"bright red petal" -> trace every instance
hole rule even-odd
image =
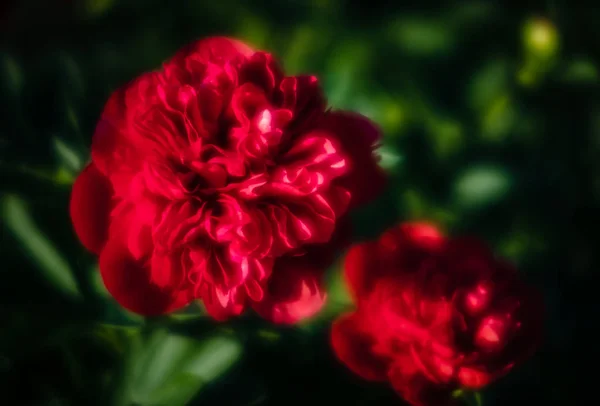
[[[321,279],[324,269],[318,261],[310,255],[296,257],[292,256],[283,257],[276,260],[272,275],[265,290],[263,300],[254,304],[254,308],[259,314],[275,323],[292,324],[313,316],[322,308],[325,302],[326,296],[322,290]]]
[[[84,246],[93,253],[99,254],[107,239],[109,226],[109,219],[111,207],[111,200],[113,193],[109,180],[99,172],[94,163],[90,164],[80,173],[73,186],[70,203],[70,214],[76,234]]]
[[[331,344],[336,355],[347,367],[360,376],[365,379],[373,381],[384,381],[387,379],[388,361],[377,356],[371,351],[374,344],[373,338],[364,331],[363,322],[357,313],[353,313],[341,317],[334,322],[331,332]]]
[[[102,251],[99,262],[101,274],[105,285],[110,294],[125,308],[136,313],[147,316],[159,315],[173,311],[186,305],[192,300],[188,292],[178,290],[172,286],[159,287],[152,280],[151,263],[146,259],[136,260],[125,244],[118,238],[111,238]]]
[[[344,152],[350,161],[350,170],[340,184],[352,192],[351,208],[367,203],[375,198],[383,191],[386,182],[384,172],[379,166],[374,151],[381,138],[381,133],[370,120],[360,115],[346,112],[330,112],[324,116],[323,122],[318,127],[334,134],[342,146]]]
[[[203,303],[206,310],[216,321],[224,321],[233,316],[237,316],[241,314],[245,308],[246,296],[243,289],[235,288],[228,291],[223,291],[216,287],[214,286],[206,288],[202,295]]]

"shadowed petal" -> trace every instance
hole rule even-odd
[[[99,254],[107,239],[109,226],[112,194],[112,188],[108,179],[100,173],[93,163],[87,166],[80,174],[76,180],[73,186],[70,203],[70,213],[75,231],[82,244],[89,250],[95,254]]]
[[[175,286],[162,283],[160,288],[154,281],[149,261],[142,259],[136,260],[124,243],[118,238],[111,238],[103,249],[99,262],[102,278],[107,289],[120,305],[133,312],[147,316],[159,315],[173,311],[186,305],[191,301],[190,292],[178,290]]]

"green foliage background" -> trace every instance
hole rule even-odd
[[[437,221],[450,233],[479,235],[520,266],[523,276],[545,293],[547,312],[544,348],[529,362],[469,401],[489,405],[572,405],[586,386],[583,372],[597,354],[594,325],[599,309],[593,278],[599,265],[598,236],[600,189],[600,101],[598,97],[599,7],[566,0],[512,3],[495,1],[420,1],[416,7],[402,2],[333,0],[170,0],[22,0],[0,4],[0,161],[2,234],[0,276],[0,403],[10,405],[276,405],[305,404],[390,405],[403,404],[387,387],[363,382],[337,363],[327,345],[329,321],[350,305],[335,266],[330,273],[329,305],[319,317],[292,329],[269,325],[249,315],[228,324],[214,324],[197,308],[168,317],[144,320],[122,310],[108,297],[99,278],[95,259],[80,246],[71,228],[67,207],[71,183],[88,159],[91,136],[103,105],[112,91],[141,72],[155,68],[182,45],[207,35],[233,35],[278,55],[288,73],[317,73],[333,107],[352,109],[371,118],[380,125],[386,137],[380,155],[392,179],[385,195],[355,216],[356,240],[372,237],[399,220],[426,219]]]

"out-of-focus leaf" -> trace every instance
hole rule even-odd
[[[321,34],[313,27],[309,26],[302,26],[297,29],[287,47],[283,55],[284,64],[287,72],[294,74],[308,73],[305,71],[311,67],[310,63],[314,58],[314,54],[319,52],[326,43],[323,39]]]
[[[148,397],[143,405],[146,406],[156,406],[171,405],[175,406],[182,405],[187,405],[189,401],[193,398],[195,394],[199,392],[205,383],[195,375],[190,373],[182,372],[162,386],[158,388]]]
[[[465,1],[455,4],[447,17],[452,23],[452,24],[459,27],[469,24],[476,24],[480,25],[491,17],[493,17],[494,11],[494,4],[484,0],[479,0],[477,1]]]
[[[460,207],[469,208],[477,208],[488,205],[499,200],[508,194],[513,184],[513,179],[507,171],[500,167],[489,165],[481,165],[469,168],[456,179],[454,186],[454,195],[456,202]]]
[[[58,55],[58,64],[61,74],[62,74],[63,84],[66,88],[65,93],[72,97],[78,98],[83,95],[85,85],[85,81],[82,70],[74,58],[68,54],[63,52]]]
[[[467,97],[469,105],[474,109],[478,111],[484,110],[489,107],[492,102],[504,93],[505,93],[509,85],[510,71],[508,63],[503,60],[492,60],[472,76],[467,88]]]
[[[584,59],[578,59],[573,61],[568,64],[563,75],[563,79],[569,82],[576,83],[596,83],[598,80],[598,71],[596,67],[591,60]]]
[[[19,95],[23,87],[24,81],[24,76],[21,68],[14,58],[6,54],[0,54],[0,78],[3,88],[13,93],[14,96]]]
[[[407,213],[402,213],[404,217],[414,218],[418,218],[425,217],[428,212],[428,208],[429,204],[426,198],[420,194],[417,190],[411,189],[406,189],[401,196],[401,205],[406,212]]]
[[[99,17],[106,13],[113,7],[116,2],[115,0],[83,0],[83,6],[84,10],[87,16],[94,17]]]
[[[343,306],[352,305],[353,301],[351,297],[344,277],[343,260],[340,260],[338,266],[335,267],[330,274],[328,286],[328,301],[338,306],[338,307]]]
[[[497,249],[500,254],[516,263],[523,261],[528,256],[540,255],[544,251],[546,247],[544,242],[544,238],[533,230],[521,227],[512,231],[497,244]]]
[[[499,142],[504,141],[516,124],[518,114],[516,109],[510,96],[505,94],[494,99],[483,114],[481,125],[481,135],[485,140],[493,142]]]
[[[260,329],[262,330],[257,331],[257,335],[261,338],[267,341],[273,342],[278,341],[281,337],[281,336],[278,332],[270,330],[264,329]]]
[[[54,176],[51,180],[55,182],[60,185],[70,185],[74,182],[76,175],[77,174],[72,171],[68,170],[67,169],[63,167],[59,167]]]
[[[92,268],[88,274],[91,281],[91,285],[94,289],[99,295],[107,298],[110,297],[110,294],[106,288],[103,281],[98,265],[96,263]]]
[[[58,156],[59,162],[67,168],[75,173],[79,173],[81,169],[82,165],[82,160],[78,154],[73,150],[71,146],[67,145],[63,140],[57,137],[53,137],[53,144],[56,152]]]
[[[126,351],[132,340],[134,340],[139,333],[139,328],[135,327],[106,324],[98,324],[92,331],[94,338],[98,340],[110,348],[114,351],[122,354]]]
[[[391,172],[396,171],[403,161],[403,157],[393,146],[389,145],[384,145],[377,149],[376,153],[380,158],[379,165],[384,169]]]
[[[325,87],[330,105],[337,108],[347,108],[352,107],[352,97],[348,97],[357,90],[352,88],[357,84],[356,78],[365,67],[369,57],[369,46],[363,42],[353,41],[349,41],[336,49],[328,63],[327,72],[325,79]]]
[[[2,218],[7,227],[17,239],[28,253],[30,258],[35,261],[46,279],[54,286],[62,292],[72,298],[79,298],[81,295],[79,291],[78,286],[68,263],[55,248],[47,237],[36,226],[25,204],[21,198],[13,195],[7,195],[2,198]]]
[[[196,340],[179,335],[172,334],[164,330],[158,330],[147,341],[137,345],[126,365],[125,381],[119,397],[117,403],[123,405],[128,405],[132,403],[144,405],[184,405],[206,384],[221,376],[237,361],[241,354],[241,345],[233,337],[219,336],[214,336],[204,340]],[[181,385],[181,391],[176,390]]]
[[[451,157],[461,150],[464,145],[464,136],[462,128],[459,122],[448,119],[441,119],[431,117],[433,118],[428,119],[428,135],[431,141],[433,149],[438,159],[446,159]]]
[[[354,98],[355,102],[349,107],[377,123],[384,133],[385,138],[393,137],[397,135],[407,123],[411,117],[410,110],[407,102],[400,100],[396,97],[393,98],[386,95],[378,94],[380,95],[359,98],[359,97]]]
[[[445,55],[455,47],[456,35],[444,21],[424,18],[409,17],[400,19],[393,24],[390,29],[392,38],[394,38],[398,46],[406,53],[415,56],[432,56]]]
[[[268,22],[260,18],[253,14],[248,13],[244,13],[244,17],[240,20],[243,22],[240,26],[239,38],[243,38],[247,42],[258,49],[265,48],[269,45],[269,37]]]
[[[242,352],[242,348],[239,342],[232,337],[224,336],[218,336],[196,343],[195,351],[189,358],[185,366],[187,371],[199,377],[205,382],[209,382],[214,380],[222,375],[237,362]]]
[[[452,397],[456,399],[463,399],[464,403],[469,406],[483,406],[482,397],[479,392],[475,392],[467,391],[459,389],[452,392]]]

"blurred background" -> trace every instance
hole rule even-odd
[[[91,137],[104,104],[113,90],[143,72],[155,68],[184,44],[201,37],[218,34],[234,36],[277,54],[288,74],[313,73],[320,77],[331,106],[359,111],[381,125],[385,138],[379,155],[392,180],[385,195],[355,216],[356,240],[371,238],[399,220],[426,219],[436,221],[451,233],[479,235],[518,265],[524,277],[543,291],[547,305],[546,336],[543,347],[532,360],[470,400],[486,406],[584,404],[576,400],[586,387],[584,372],[598,354],[595,329],[599,308],[593,276],[600,264],[598,226],[600,219],[600,103],[599,94],[600,8],[565,0],[528,2],[466,1],[421,2],[326,0],[118,0],[0,1],[0,176],[1,254],[0,276],[0,403],[8,405],[237,405],[241,406],[305,404],[402,405],[388,387],[365,383],[337,363],[328,347],[328,326],[333,317],[350,305],[335,268],[329,273],[329,305],[319,317],[292,329],[268,325],[250,315],[223,325],[211,322],[198,308],[161,318],[144,320],[122,310],[108,296],[98,275],[96,260],[76,241],[67,210],[71,183],[88,160]]]

